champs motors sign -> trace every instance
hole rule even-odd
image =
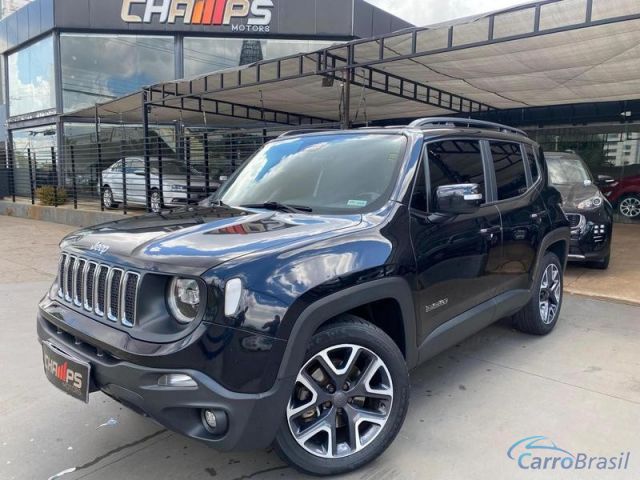
[[[183,25],[206,25],[231,27],[231,31],[242,32],[269,32],[274,5],[273,0],[123,0],[121,14],[122,20],[128,23],[146,23],[175,24],[177,20],[181,18]]]

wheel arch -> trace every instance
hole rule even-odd
[[[570,227],[561,227],[552,231],[545,236],[541,242],[537,258],[538,258],[535,268],[532,274],[531,280],[536,279],[540,269],[541,260],[546,252],[550,251],[557,255],[560,261],[563,271],[566,269],[571,238]]]
[[[401,324],[402,338],[399,347],[403,353],[409,369],[417,364],[416,331],[416,318],[411,289],[407,281],[399,277],[391,277],[368,282],[351,287],[322,298],[305,308],[298,317],[289,336],[278,374],[278,378],[285,378],[295,376],[299,367],[303,362],[309,340],[319,328],[339,316],[347,313],[357,315],[373,305],[384,305],[388,307],[393,301],[397,307],[397,311],[401,316],[398,320]],[[388,325],[381,325],[378,317],[368,317],[364,315],[366,320],[370,321],[387,332]],[[392,332],[391,337],[398,344],[397,332]]]

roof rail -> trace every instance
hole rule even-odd
[[[420,127],[432,125],[458,126],[467,127],[476,127],[484,129],[492,129],[507,133],[511,133],[528,137],[528,135],[522,130],[511,127],[501,124],[486,121],[462,118],[450,117],[427,117],[425,118],[417,119],[409,124],[409,127]]]
[[[319,133],[323,132],[336,131],[336,129],[324,128],[326,129],[304,129],[286,131],[277,137],[280,138],[291,136],[309,133]]]

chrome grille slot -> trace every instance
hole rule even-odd
[[[73,301],[76,306],[82,306],[83,302],[83,288],[86,260],[78,258],[74,264],[73,279],[74,290],[73,291]]]
[[[107,279],[109,271],[109,267],[105,265],[100,265],[96,272],[95,288],[95,292],[94,296],[95,300],[95,308],[94,310],[97,315],[103,316],[105,312],[105,306],[106,287]]]
[[[84,298],[84,308],[88,311],[92,311],[94,306],[94,284],[95,276],[97,265],[95,262],[89,262],[84,283],[84,291],[85,289]]]
[[[107,317],[112,321],[119,321],[120,303],[121,283],[123,271],[119,269],[113,268],[110,272],[107,283],[107,299],[108,303],[107,312]]]
[[[65,270],[65,287],[64,292],[65,300],[69,302],[73,301],[72,300],[73,280],[74,265],[75,263],[75,257],[68,256],[66,263]]]
[[[58,296],[62,298],[64,295],[65,271],[67,255],[62,254],[60,258],[58,269]]]
[[[131,272],[126,272],[123,282],[122,314],[121,319],[123,326],[132,327],[135,323],[135,316],[137,300],[137,292],[139,280],[139,274]]]

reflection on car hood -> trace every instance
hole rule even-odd
[[[597,195],[600,190],[594,185],[585,185],[582,183],[576,183],[572,184],[555,184],[553,185],[561,194],[563,202],[562,206],[565,211],[573,211],[577,209],[577,205],[581,202]]]
[[[238,257],[258,252],[292,248],[303,244],[328,238],[347,228],[357,228],[361,223],[361,215],[323,216],[221,207],[197,207],[164,214],[151,214],[104,224],[78,231],[66,237],[60,247],[96,256],[102,250],[101,256],[106,262],[131,263],[145,269],[160,270],[162,264],[205,271],[215,266]]]

